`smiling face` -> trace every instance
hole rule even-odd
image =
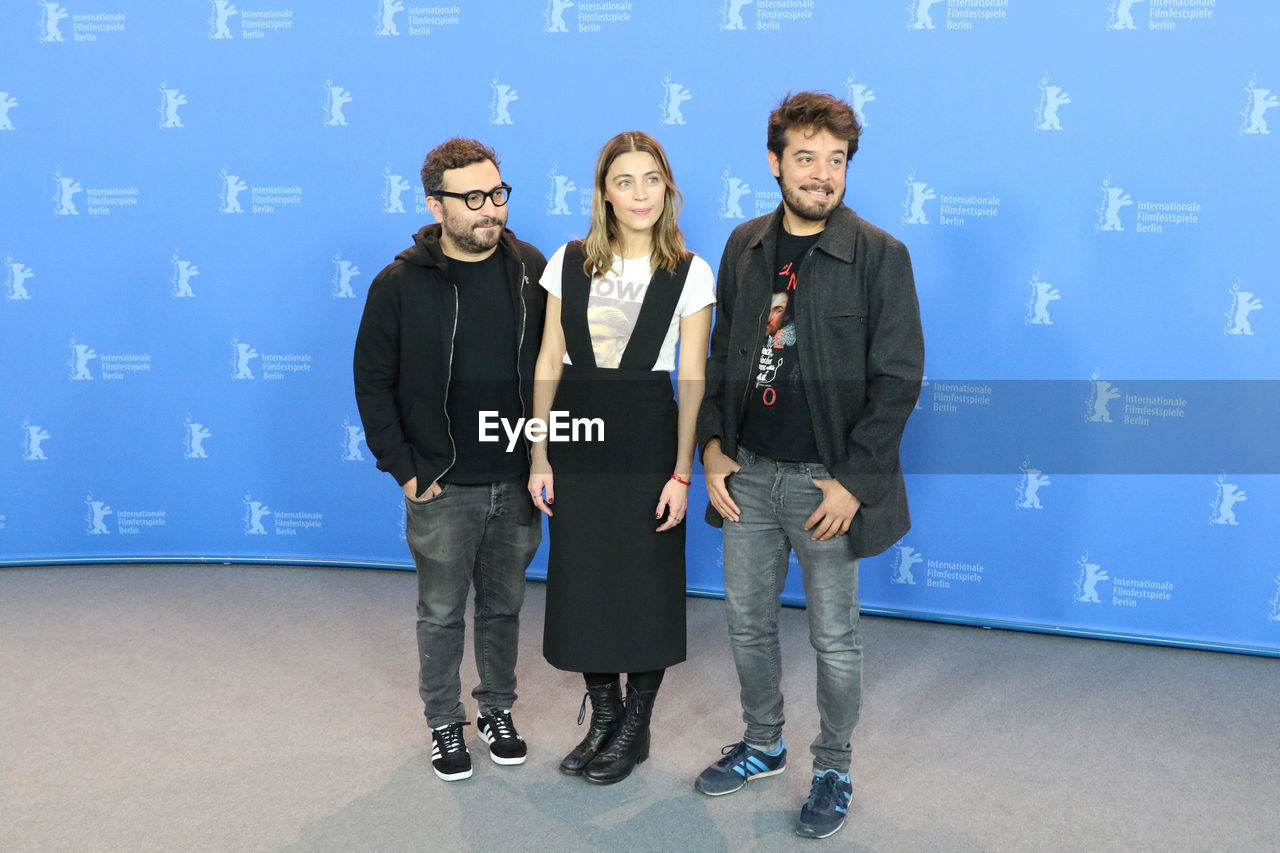
[[[794,217],[813,223],[823,223],[841,202],[845,193],[847,160],[849,143],[825,130],[794,128],[786,131],[786,144],[780,157],[770,150],[768,156],[771,172],[779,181],[785,207]]]
[[[604,177],[603,195],[610,207],[620,236],[624,238],[650,231],[658,221],[664,211],[667,186],[654,155],[644,151],[632,151],[620,154],[611,163]]]
[[[495,248],[508,218],[507,206],[497,207],[488,197],[479,210],[469,210],[464,200],[458,198],[429,196],[428,207],[443,229],[441,241],[447,255],[467,259],[487,257]],[[441,189],[451,192],[466,193],[476,189],[487,193],[502,184],[501,173],[492,161],[484,160],[460,168],[447,170],[442,173]]]

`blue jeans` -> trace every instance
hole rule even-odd
[[[525,572],[541,540],[542,528],[527,491],[525,476],[484,485],[442,484],[443,492],[426,502],[406,501],[406,537],[416,565],[419,591],[417,633],[420,667],[419,689],[428,723],[432,728],[468,719],[460,698],[460,666],[464,649],[465,608],[470,587],[475,583],[474,651],[479,683],[472,694],[483,713],[493,708],[510,709],[515,701],[519,613],[524,600]]]
[[[791,549],[795,550],[802,574],[811,644],[817,653],[817,701],[821,730],[810,746],[815,773],[831,769],[847,774],[851,756],[850,737],[860,715],[862,652],[857,592],[859,564],[846,535],[815,542],[803,524],[822,501],[822,493],[812,480],[831,478],[821,464],[777,462],[740,447],[736,458],[742,469],[727,479],[729,492],[740,509],[741,522],[724,521],[723,531],[726,607],[730,640],[740,682],[746,743],[765,750],[779,741],[784,723],[778,619]]]

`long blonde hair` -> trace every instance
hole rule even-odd
[[[603,277],[613,267],[613,256],[618,245],[618,226],[614,213],[604,194],[607,173],[614,160],[623,153],[644,152],[653,155],[665,185],[664,209],[653,229],[651,256],[651,269],[663,268],[673,273],[688,254],[678,220],[684,198],[675,184],[669,162],[661,145],[651,136],[641,131],[630,131],[619,134],[608,141],[601,150],[596,163],[592,200],[591,225],[584,242],[585,255],[584,272],[589,278]]]

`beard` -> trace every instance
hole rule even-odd
[[[837,194],[833,185],[820,182],[810,182],[799,185],[793,185],[779,177],[778,181],[782,191],[783,201],[788,210],[801,219],[814,222],[824,222],[842,201],[844,194],[843,189]],[[826,190],[832,193],[825,202],[808,195],[807,189],[817,189]]]
[[[452,242],[462,251],[472,254],[478,254],[491,250],[497,245],[502,233],[501,227],[505,226],[506,218],[485,217],[473,222],[460,222],[457,218],[446,214],[441,221],[442,229]],[[484,235],[478,234],[476,229],[490,225],[498,225],[499,229]]]

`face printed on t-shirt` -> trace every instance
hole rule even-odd
[[[587,317],[597,367],[606,368],[617,368],[628,341],[634,318],[630,317],[619,308],[611,305],[595,305],[588,308]]]
[[[592,280],[588,303],[587,316],[597,368],[614,368],[618,366],[640,312],[649,284],[648,258],[615,261],[615,266],[605,277]]]

